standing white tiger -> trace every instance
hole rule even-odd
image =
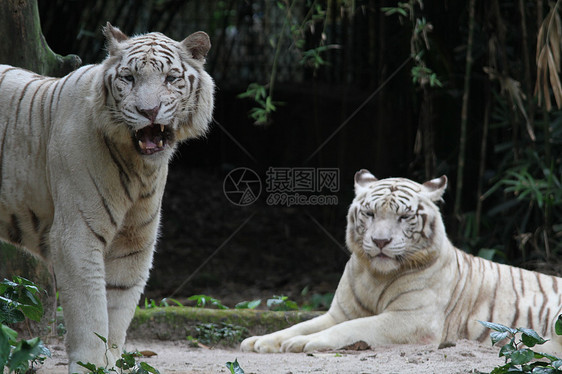
[[[128,326],[148,277],[159,225],[161,201],[168,171],[168,163],[178,142],[205,134],[212,116],[215,84],[202,67],[211,44],[206,33],[196,32],[179,43],[157,32],[130,38],[108,23],[104,29],[109,55],[101,64],[85,66],[60,79],[42,76],[15,67],[0,65],[0,236],[52,263],[62,303],[67,331],[66,342],[69,359],[69,372],[83,372],[77,361],[112,366],[122,350]],[[104,344],[94,333],[107,337],[109,347],[118,346],[106,355]]]
[[[370,345],[398,343],[432,343],[451,342],[462,338],[484,341],[489,335],[489,330],[480,325],[477,320],[491,321],[514,327],[530,327],[551,340],[540,350],[562,353],[562,338],[554,333],[554,324],[562,308],[562,279],[493,262],[469,255],[453,246],[447,237],[440,213],[434,202],[441,200],[447,184],[446,176],[420,184],[404,178],[377,179],[365,169],[355,175],[355,198],[349,208],[346,241],[351,253],[328,313],[316,318],[268,335],[249,338],[242,342],[241,348],[246,351],[267,352],[289,351],[294,352],[341,348],[362,340]]]

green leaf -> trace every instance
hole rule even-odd
[[[557,335],[562,335],[562,314],[560,315],[559,315],[555,323],[555,331]]]
[[[523,344],[524,344],[528,347],[533,347],[537,344],[543,344],[547,342],[548,341],[542,338],[542,337],[538,335],[538,333],[531,329],[525,328],[519,328],[518,330],[522,333],[521,337]]]
[[[107,339],[101,335],[97,333],[94,332],[95,335],[106,344],[107,344]]]
[[[11,337],[9,333],[4,329],[8,329],[13,331],[6,326],[1,325],[0,332],[0,368],[3,373],[3,369],[7,362],[9,358],[11,351],[11,347],[10,343]]]
[[[140,374],[145,374],[149,373],[156,374],[160,374],[160,372],[156,369],[147,363],[145,362],[140,362],[139,364],[139,368],[137,369],[137,373]]]
[[[12,354],[8,361],[8,365],[9,369],[13,371],[18,370],[25,373],[29,367],[30,361],[33,361],[43,354],[47,354],[50,358],[50,351],[46,348],[44,346],[42,342],[39,338],[35,338],[27,340],[23,340],[17,343],[13,349]]]
[[[0,322],[12,323],[19,322],[25,318],[24,316],[38,322],[43,314],[43,308],[40,300],[38,296],[41,292],[37,286],[27,279],[20,277],[14,277],[13,282],[5,279],[1,282],[0,297]],[[18,312],[15,311],[18,308]]]
[[[390,16],[396,14],[398,14],[404,17],[407,17],[408,15],[406,11],[402,8],[396,7],[382,7],[381,9],[386,16]]]
[[[80,361],[78,361],[77,364],[85,368],[90,371],[95,373],[97,369],[96,365],[91,363],[84,363]]]
[[[116,366],[121,369],[126,370],[128,370],[136,365],[135,356],[134,354],[128,353],[124,353],[120,356],[122,357],[116,361]]]
[[[197,302],[197,307],[205,307],[207,303],[209,303],[219,308],[220,309],[228,309],[228,307],[224,306],[220,301],[216,299],[206,295],[193,295],[188,298],[188,300],[192,300]]]
[[[7,304],[0,303],[0,323],[4,323],[11,324],[17,323],[23,321],[25,318],[24,314],[19,310]]]
[[[494,345],[499,342],[511,336],[512,335],[508,332],[500,332],[494,331],[490,333],[490,337],[492,342],[492,345]]]
[[[506,344],[502,347],[501,348],[499,354],[500,357],[505,357],[509,358],[516,350],[515,346],[511,342],[507,344]]]
[[[229,369],[231,374],[244,374],[244,372],[242,368],[240,366],[236,358],[234,362],[228,362],[226,363],[226,367]]]
[[[180,302],[177,300],[173,298],[163,298],[161,302],[163,304],[167,306],[169,305],[169,302],[171,302],[175,304],[180,307],[181,307],[185,306]]]
[[[514,371],[509,370],[513,368],[513,364],[509,363],[508,364],[494,368],[490,373],[491,374],[503,374],[511,372],[513,372]],[[521,372],[520,369],[519,372]]]
[[[534,352],[535,354],[535,359],[547,358],[549,361],[554,362],[560,360],[558,357],[542,352]]]
[[[546,367],[536,367],[530,372],[533,374],[559,374],[562,373],[558,370],[552,368]]]
[[[510,356],[512,364],[517,365],[522,365],[527,363],[534,359],[534,352],[528,348],[524,348],[516,351],[511,354]]]
[[[18,334],[16,331],[7,326],[2,324],[3,325],[0,325],[1,332],[9,338],[9,340],[15,344],[16,339],[17,341]]]
[[[276,108],[272,101],[271,96],[267,96],[266,99],[266,103],[265,108],[267,112],[272,112],[276,110]]]
[[[513,328],[508,327],[504,325],[497,323],[481,321],[477,321],[481,324],[486,327],[495,331],[502,332],[508,332],[512,334],[516,334],[518,330]]]
[[[496,254],[497,250],[495,249],[485,248],[481,248],[478,252],[478,257],[479,257],[492,261],[495,254]]]
[[[34,321],[39,322],[44,312],[42,305],[22,305],[20,308],[24,315],[30,319]]]
[[[235,305],[235,309],[254,309],[261,304],[261,299],[256,299],[258,300],[248,301],[244,301],[239,303]]]
[[[298,305],[293,301],[289,300],[287,296],[275,296],[272,298],[267,300],[267,304],[268,308],[274,311],[283,311],[294,310],[298,309]]]

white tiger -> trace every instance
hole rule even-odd
[[[496,263],[472,256],[454,247],[447,238],[440,213],[434,202],[441,200],[447,184],[445,176],[420,184],[404,178],[393,178],[378,180],[365,169],[355,175],[355,198],[348,211],[346,242],[351,254],[329,310],[326,314],[271,334],[248,338],[242,342],[241,349],[245,351],[268,352],[288,351],[295,352],[341,348],[362,340],[371,346],[395,343],[418,343],[425,344],[451,342],[463,338],[484,341],[490,332],[476,321],[491,321],[517,327],[530,327],[552,340],[540,349],[552,352],[562,352],[562,338],[554,333],[554,324],[562,308],[562,278],[542,274]]]
[[[160,33],[150,33],[130,38],[108,23],[103,31],[109,53],[102,63],[83,67],[60,79],[42,76],[15,67],[0,65],[0,237],[25,248],[53,265],[67,329],[66,341],[70,373],[83,371],[76,361],[89,362],[99,365],[113,365],[123,347],[127,329],[149,274],[159,224],[161,203],[170,159],[179,141],[205,134],[211,121],[214,102],[214,82],[202,68],[211,43],[206,33],[196,32],[179,43]],[[108,347],[117,346],[106,355],[104,344],[94,333],[108,338]]]

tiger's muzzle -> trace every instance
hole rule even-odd
[[[139,130],[134,131],[133,136],[133,142],[138,152],[143,155],[151,155],[162,151],[167,147],[172,146],[174,141],[174,133],[169,126],[153,123]]]

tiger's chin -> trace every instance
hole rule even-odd
[[[382,274],[387,274],[395,272],[402,268],[401,264],[396,258],[386,255],[381,252],[377,254],[372,254],[364,250],[362,254],[363,261],[367,263],[371,272]]]
[[[144,156],[151,156],[166,150],[173,150],[175,143],[175,138],[173,130],[168,125],[156,124],[157,123],[146,126],[139,130],[134,131],[132,135],[134,146],[139,153]]]
[[[384,258],[378,257],[371,260],[371,269],[377,272],[382,274],[386,274],[393,273],[401,269],[401,264],[394,259],[386,257]]]

